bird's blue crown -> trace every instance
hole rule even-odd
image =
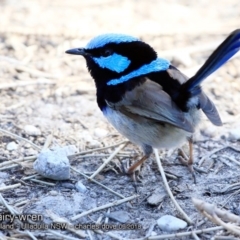
[[[99,48],[105,46],[106,44],[113,43],[120,43],[127,42],[140,41],[139,39],[128,35],[122,34],[110,33],[108,34],[103,34],[98,36],[94,38],[87,44],[86,49],[90,49]]]

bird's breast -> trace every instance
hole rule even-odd
[[[138,116],[134,119],[130,118],[124,114],[119,111],[108,106],[103,109],[103,114],[116,130],[132,142],[140,146],[144,145],[144,144],[152,146],[154,148],[174,148],[182,146],[185,142],[187,138],[191,136],[191,133],[190,133],[166,123],[162,123],[150,121],[144,117]]]

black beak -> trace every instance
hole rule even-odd
[[[76,48],[68,50],[64,53],[76,55],[80,55],[85,56],[89,54],[87,53],[86,52],[83,48]]]

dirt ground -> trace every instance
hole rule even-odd
[[[140,37],[154,47],[160,56],[168,59],[185,74],[191,76],[224,38],[232,31],[240,27],[240,2],[236,0],[210,1],[202,0],[195,2],[186,0],[156,1],[132,0],[126,1],[106,0],[100,1],[54,0],[50,1],[44,0],[0,0],[0,163],[0,214],[39,214],[44,216],[44,223],[65,222],[69,225],[105,223],[119,225],[122,218],[127,218],[127,223],[140,225],[142,229],[100,231],[71,229],[57,230],[53,228],[32,230],[19,227],[12,229],[3,229],[0,224],[0,239],[163,239],[169,239],[164,234],[175,234],[162,231],[155,221],[167,214],[183,219],[164,190],[164,185],[153,155],[142,168],[141,179],[137,186],[138,196],[130,201],[94,212],[73,220],[76,215],[109,203],[136,195],[136,190],[132,181],[129,177],[121,173],[121,161],[133,163],[141,153],[138,148],[130,143],[120,151],[94,180],[115,191],[114,193],[87,179],[82,174],[89,176],[119,147],[118,143],[124,140],[107,122],[98,108],[95,99],[95,87],[82,58],[64,54],[65,50],[75,47],[82,47],[93,37],[101,33],[114,32],[125,33]],[[197,184],[194,184],[189,172],[177,159],[176,151],[161,151],[160,155],[170,188],[178,203],[192,220],[193,224],[177,232],[188,232],[194,230],[202,230],[218,225],[204,218],[193,205],[191,197],[198,198],[235,214],[240,215],[240,175],[239,171],[240,163],[240,93],[240,59],[238,55],[210,77],[203,85],[203,89],[216,105],[224,123],[222,127],[215,127],[204,118],[195,135],[194,152],[195,166],[205,172],[197,173]],[[79,172],[71,170],[70,180],[60,181],[50,180],[37,175],[33,168],[33,163],[43,146],[51,148],[59,146],[75,145],[82,154],[70,158],[70,165]],[[176,236],[171,239],[239,239],[231,233],[220,229],[183,237]],[[159,191],[164,197],[155,205],[150,204],[149,197]],[[25,132],[28,125],[34,126],[41,132],[35,135]],[[77,190],[75,185],[79,180],[88,189],[84,193]],[[116,146],[101,150],[101,148],[112,145]],[[106,217],[113,212],[114,217]],[[9,222],[3,221],[5,225]]]

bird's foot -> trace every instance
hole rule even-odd
[[[138,193],[137,181],[139,180],[138,176],[139,177],[138,173],[139,171],[137,170],[131,173],[128,172],[129,168],[129,160],[125,162],[123,162],[125,163],[121,162],[121,167],[123,174],[124,174],[130,177],[133,183],[133,187],[134,187],[136,193]]]
[[[192,175],[194,183],[196,184],[196,176],[193,166],[193,162],[192,158],[187,158],[186,154],[180,149],[179,150],[178,155],[179,153],[178,159],[183,165],[187,166],[189,170]]]

